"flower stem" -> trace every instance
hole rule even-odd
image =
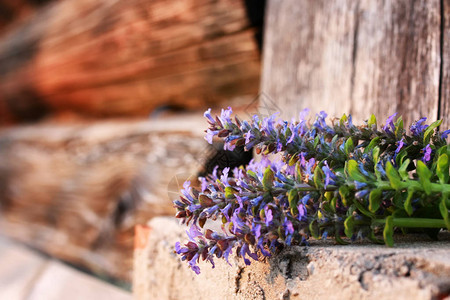
[[[446,228],[446,225],[444,220],[440,219],[418,218],[394,218],[393,221],[393,225],[397,227],[414,228]],[[385,219],[377,219],[372,222],[372,225],[383,225],[387,222],[386,221]]]

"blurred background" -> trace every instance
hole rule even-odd
[[[218,149],[206,144],[202,135],[207,125],[202,115],[209,106],[216,112],[230,105],[243,120],[256,113],[265,116],[279,111],[284,118],[296,117],[303,108],[310,107],[313,113],[325,109],[332,118],[348,112],[360,123],[373,112],[381,122],[394,112],[401,113],[407,125],[423,116],[433,120],[443,117],[445,128],[450,124],[446,117],[450,109],[450,5],[448,1],[376,0],[357,1],[345,0],[318,1],[310,0],[183,0],[0,0],[0,234],[25,244],[39,252],[122,286],[128,287],[131,279],[134,225],[146,223],[153,216],[174,214],[171,203],[184,179],[193,179],[208,163],[207,158],[217,156]]]

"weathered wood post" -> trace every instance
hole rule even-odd
[[[287,117],[291,117],[303,108],[308,107],[315,112],[325,110],[329,115],[338,117],[343,113],[350,113],[358,120],[364,120],[373,112],[380,120],[397,111],[408,124],[424,115],[432,120],[448,117],[450,97],[450,1],[411,1],[407,0],[395,1],[322,1],[296,0],[278,1],[268,1],[264,49],[263,68],[261,88],[277,105]],[[448,127],[450,122],[446,119],[443,126]]]

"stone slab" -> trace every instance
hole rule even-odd
[[[140,246],[135,251],[133,292],[136,299],[396,299],[450,299],[450,235],[445,232],[441,234],[441,241],[431,241],[421,237],[416,240],[399,241],[394,248],[369,244],[358,244],[347,246],[338,246],[329,241],[313,241],[309,247],[291,247],[264,261],[254,262],[249,266],[245,266],[241,260],[233,257],[231,267],[221,260],[216,260],[216,267],[212,270],[211,265],[200,262],[201,274],[197,275],[188,268],[173,251],[175,242],[186,240],[184,229],[175,219],[159,217],[148,222],[147,239],[141,239]],[[146,241],[145,247],[141,242]]]

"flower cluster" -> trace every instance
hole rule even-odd
[[[278,119],[276,114],[261,120],[255,115],[251,121],[231,119],[232,109],[223,110],[220,116],[212,117],[209,110],[204,113],[210,125],[206,132],[206,140],[211,143],[214,137],[223,139],[225,149],[232,150],[237,146],[244,146],[246,150],[254,149],[262,158],[234,170],[226,168],[220,174],[216,171],[204,178],[199,178],[202,187],[196,188],[186,181],[180,199],[174,201],[178,217],[191,228],[187,231],[189,241],[184,245],[177,243],[175,249],[196,273],[200,272],[197,262],[201,259],[210,261],[214,266],[213,257],[228,259],[233,250],[247,264],[261,256],[269,256],[282,247],[294,244],[307,244],[309,239],[332,237],[339,243],[344,244],[361,238],[392,245],[394,228],[422,227],[435,229],[426,231],[431,233],[442,228],[450,228],[448,210],[450,206],[449,162],[450,149],[446,140],[449,130],[442,132],[436,131],[440,121],[425,125],[425,117],[412,124],[409,135],[403,127],[403,120],[395,115],[389,117],[385,125],[378,129],[377,122],[373,115],[361,126],[355,126],[350,116],[332,120],[331,125],[327,124],[325,112],[318,113],[312,123],[306,120],[307,111],[301,112],[299,121],[288,122]],[[218,220],[222,225],[219,233],[205,227],[206,220]],[[280,153],[276,158],[269,159],[269,153]],[[378,233],[383,233],[383,240],[379,239]]]

